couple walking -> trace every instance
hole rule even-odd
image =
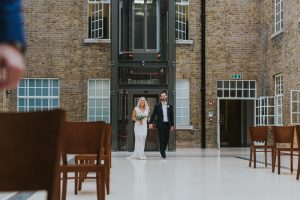
[[[134,122],[135,144],[134,152],[130,158],[139,159],[146,159],[144,152],[146,136],[147,136],[147,122],[149,122],[149,128],[152,129],[154,120],[156,117],[157,121],[156,126],[159,134],[160,152],[162,158],[166,160],[166,155],[165,151],[169,140],[169,132],[174,130],[174,121],[173,106],[167,103],[167,95],[165,91],[160,94],[160,102],[156,104],[153,113],[149,118],[150,111],[148,103],[144,97],[139,98],[138,104],[134,109],[132,115],[132,119]]]

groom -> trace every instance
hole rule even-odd
[[[160,102],[155,105],[154,110],[151,116],[149,123],[149,129],[153,128],[153,122],[155,117],[157,116],[157,127],[159,134],[160,148],[160,152],[163,159],[166,159],[166,152],[165,154],[166,149],[169,139],[169,132],[174,130],[174,123],[173,106],[168,104],[167,101],[167,97],[168,99],[166,92],[162,92],[160,95]]]

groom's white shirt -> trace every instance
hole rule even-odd
[[[167,102],[162,102],[163,117],[163,122],[168,122],[167,106]]]

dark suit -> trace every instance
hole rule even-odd
[[[150,124],[153,124],[155,117],[157,118],[156,123],[157,128],[159,133],[160,149],[161,156],[164,158],[166,157],[165,151],[169,140],[169,135],[170,127],[173,126],[174,126],[174,121],[173,106],[168,104],[167,106],[167,110],[168,122],[164,122],[163,119],[163,111],[162,104],[161,102],[157,104],[156,104],[153,112],[150,119]]]
[[[25,41],[24,37],[23,26],[21,10],[21,1],[19,0],[0,0],[0,43],[17,43],[23,46],[24,46]]]

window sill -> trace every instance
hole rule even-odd
[[[193,130],[193,126],[191,124],[190,126],[186,125],[178,125],[180,126],[176,126],[176,130]]]
[[[84,38],[84,43],[111,43],[111,40],[109,39],[92,39],[86,38],[85,40]]]
[[[277,32],[272,34],[271,36],[271,40],[272,39],[282,34],[283,32],[283,30],[281,30]]]
[[[193,45],[193,40],[176,40],[176,44],[182,45],[180,44],[185,45]]]

